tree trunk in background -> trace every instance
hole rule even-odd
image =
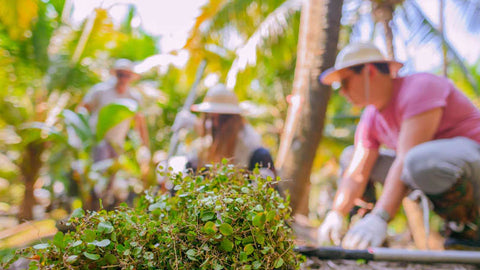
[[[20,165],[20,170],[24,181],[25,187],[24,197],[18,217],[19,221],[22,222],[26,220],[33,220],[33,206],[35,205],[34,190],[34,185],[39,175],[39,173],[42,163],[41,159],[41,155],[45,149],[45,142],[33,141],[27,145],[23,154],[22,161]]]
[[[448,77],[448,73],[447,69],[448,65],[447,52],[447,48],[445,44],[444,21],[445,22],[444,12],[445,6],[445,2],[444,0],[440,0],[439,11],[439,31],[441,35],[442,43],[442,55],[443,59],[442,70],[443,76]]]
[[[282,179],[286,181],[283,187],[289,189],[291,196],[291,206],[294,213],[308,214],[308,201],[310,186],[310,176],[313,163],[322,134],[327,106],[331,92],[331,87],[319,84],[318,77],[322,71],[334,65],[336,55],[342,10],[343,0],[307,0],[302,9],[295,74],[290,106],[282,135],[276,166],[279,170]]]
[[[385,22],[382,22],[385,32],[385,39],[387,51],[389,59],[395,59],[395,54],[393,42],[393,33],[388,21],[383,21]]]
[[[393,14],[396,4],[401,1],[394,0],[392,1],[372,1],[373,7],[373,12],[374,20],[382,24],[384,30],[386,47],[389,60],[390,59],[395,59],[395,54],[393,42],[393,32],[390,23],[393,18]]]

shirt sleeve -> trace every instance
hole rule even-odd
[[[399,106],[399,110],[402,121],[435,108],[446,106],[450,86],[448,80],[431,74],[419,74],[410,81],[411,82],[406,83],[404,91],[402,91],[398,98]]]
[[[374,130],[374,126],[375,110],[373,107],[369,106],[363,112],[360,119],[355,132],[355,145],[362,145],[366,148],[377,149],[380,147],[380,141],[376,138]]]
[[[136,101],[139,106],[142,106],[143,104],[143,98],[141,94],[135,89],[131,89],[130,91],[130,95],[132,99]]]

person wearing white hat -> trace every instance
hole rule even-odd
[[[386,237],[388,223],[397,211],[403,198],[413,189],[422,191],[433,203],[435,212],[445,219],[447,226],[445,248],[469,247],[480,248],[480,218],[478,208],[480,197],[480,111],[448,79],[427,73],[420,73],[398,78],[395,73],[403,66],[399,62],[386,59],[375,45],[364,43],[355,43],[347,46],[340,51],[336,59],[335,66],[323,72],[319,78],[322,83],[329,85],[336,83],[340,83],[340,92],[354,105],[365,107],[356,130],[353,151],[344,155],[348,163],[341,177],[331,210],[318,230],[318,243],[330,242],[351,249],[364,249],[368,247],[382,245]],[[347,216],[374,180],[384,182],[383,192],[374,206],[373,210],[353,225],[341,240],[342,234],[347,225]],[[386,154],[383,147],[390,149],[394,154]]]
[[[191,105],[191,111],[202,113],[201,118],[196,120],[192,114],[183,112],[183,117],[184,121],[179,121],[172,127],[172,131],[184,127],[192,126],[195,121],[199,122],[198,127],[201,137],[197,144],[199,149],[190,154],[188,158],[187,168],[195,170],[202,168],[207,164],[216,163],[220,162],[224,158],[228,159],[231,163],[241,167],[253,170],[255,166],[259,166],[260,170],[267,175],[274,176],[274,171],[273,160],[268,150],[262,146],[261,138],[251,125],[247,123],[242,115],[243,111],[239,105],[237,97],[234,92],[230,91],[222,84],[218,84],[209,89],[202,103]]]
[[[87,93],[78,107],[87,109],[90,114],[89,124],[92,130],[96,130],[99,113],[103,107],[112,103],[120,103],[135,107],[141,106],[142,98],[140,94],[131,87],[131,83],[140,77],[134,70],[134,63],[127,59],[119,59],[115,61],[110,73],[115,76],[104,82],[99,83],[93,86]],[[113,127],[105,134],[104,139],[99,142],[92,151],[92,155],[94,163],[104,160],[117,158],[124,151],[124,143],[133,121],[135,130],[136,129],[142,141],[143,146],[136,152],[143,157],[138,158],[142,168],[147,168],[150,156],[148,133],[144,117],[141,113],[137,113],[133,118],[124,120]],[[120,179],[116,179],[113,174],[109,180],[106,190],[92,192],[92,196],[102,198],[105,206],[110,207],[114,199],[122,200],[120,194],[127,192],[128,188]],[[98,206],[94,205],[92,210],[97,210]],[[95,203],[99,203],[94,198]]]
[[[96,130],[99,110],[110,103],[119,102],[135,103],[137,106],[141,104],[141,95],[136,91],[130,87],[131,83],[140,77],[134,70],[134,63],[127,59],[117,59],[114,64],[111,72],[115,77],[107,81],[96,84],[92,88],[84,97],[79,107],[85,107],[91,114],[90,121],[90,125],[93,130]],[[109,130],[105,136],[104,140],[100,142],[94,151],[94,162],[116,157],[123,150],[124,142],[132,121],[130,119],[122,122]],[[144,145],[148,146],[149,142],[145,121],[143,116],[140,113],[135,116],[135,127],[138,131]]]

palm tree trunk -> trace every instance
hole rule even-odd
[[[283,179],[293,181],[286,181],[283,187],[290,189],[291,199],[291,206],[294,213],[308,214],[308,198],[310,187],[310,177],[312,166],[322,134],[327,107],[331,92],[331,87],[319,84],[318,77],[322,71],[334,65],[337,48],[343,0],[307,0],[302,9],[296,67],[292,93],[292,104],[289,109],[282,137],[276,166],[279,170]]]
[[[395,54],[393,42],[393,32],[390,23],[393,18],[393,14],[395,7],[396,1],[372,1],[373,8],[373,12],[374,20],[382,24],[384,30],[386,46],[387,50],[388,58],[391,59],[395,59]]]
[[[382,24],[384,28],[385,34],[385,39],[387,51],[389,59],[395,59],[395,54],[393,42],[393,34],[392,29],[390,26],[389,21],[382,21]]]
[[[42,165],[41,156],[46,147],[44,142],[33,141],[27,145],[23,154],[22,162],[20,165],[20,170],[25,184],[24,199],[22,203],[21,209],[18,215],[18,218],[20,222],[33,219],[33,206],[35,205],[34,190],[34,184],[38,177],[40,169]]]
[[[443,59],[442,72],[445,77],[449,76],[448,75],[447,70],[448,63],[447,54],[447,50],[445,42],[444,24],[445,20],[444,14],[445,2],[444,0],[440,0],[439,15],[439,31],[441,35],[442,43],[442,53]]]

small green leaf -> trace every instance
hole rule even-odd
[[[80,240],[76,240],[78,241],[73,242],[71,246],[74,247],[76,247],[82,244],[84,242]]]
[[[254,261],[252,265],[253,265],[253,269],[259,269],[262,265],[263,264],[259,261]]]
[[[263,207],[261,207],[263,206],[259,204],[255,206],[254,209],[254,210],[259,212],[264,211]]]
[[[99,232],[103,232],[108,234],[112,232],[114,228],[112,224],[110,222],[106,221],[107,222],[101,222],[98,224],[97,231]]]
[[[156,209],[164,209],[166,205],[166,203],[164,202],[156,202],[158,203],[151,204],[148,209],[150,210],[148,211],[152,211]]]
[[[144,259],[149,260],[153,260],[154,256],[155,255],[151,252],[145,252],[145,254],[143,256]]]
[[[112,242],[108,239],[103,239],[102,241],[98,241],[96,240],[92,242],[92,244],[98,247],[105,247],[107,246]]]
[[[245,252],[241,251],[243,252],[240,252],[240,257],[239,255],[240,262],[244,262],[247,261],[248,257],[248,256]]]
[[[89,253],[87,252],[83,252],[83,255],[89,259],[92,260],[98,260],[100,257],[100,255],[96,254]]]
[[[214,223],[210,221],[206,223],[203,228],[204,232],[208,234],[214,234],[217,230],[215,223]]]
[[[194,261],[198,260],[196,259],[197,253],[198,252],[194,249],[189,249],[186,253],[187,257],[191,260]]]
[[[280,258],[276,261],[275,266],[275,268],[280,268],[284,263],[283,259],[281,258]]]
[[[265,241],[265,238],[263,234],[261,233],[257,233],[255,234],[255,238],[257,242],[257,243],[263,245]]]
[[[82,208],[78,208],[74,210],[71,215],[72,218],[77,218],[84,217],[85,213],[83,209]]]
[[[78,255],[72,255],[68,257],[67,256],[66,262],[70,264],[71,264],[77,261],[78,257]]]
[[[264,225],[266,217],[265,219],[265,217],[264,213],[258,213],[258,215],[257,213],[253,219],[253,222],[252,222],[254,226],[258,227],[262,227]]]
[[[266,218],[267,221],[271,221],[274,220],[277,214],[276,211],[272,210],[268,212]]]
[[[85,242],[93,242],[95,240],[96,236],[96,232],[92,230],[86,229],[88,230],[85,230],[83,235]]]
[[[38,244],[33,246],[33,248],[38,250],[43,249],[45,249],[49,247],[50,245],[47,243],[41,243],[43,244]]]
[[[197,251],[193,249],[190,249],[185,253],[189,256],[193,256],[193,257],[197,255]]]
[[[61,249],[63,249],[65,244],[64,240],[64,236],[63,232],[60,231],[56,233],[53,239],[53,244],[57,247]]]
[[[223,239],[220,245],[221,247],[224,251],[228,252],[232,251],[234,246],[233,242],[227,239]]]
[[[252,254],[254,250],[254,248],[252,244],[247,244],[244,248],[245,253],[248,255]]]
[[[111,253],[107,253],[104,257],[106,258],[104,259],[108,262],[106,263],[112,264],[116,264],[117,262],[117,258],[113,255]]]
[[[222,223],[219,228],[220,232],[224,235],[227,236],[232,234],[233,233],[233,229],[231,225],[227,223]]]
[[[207,212],[202,212],[200,216],[201,220],[204,221],[212,220],[215,216],[215,213],[210,211],[205,211]]]

